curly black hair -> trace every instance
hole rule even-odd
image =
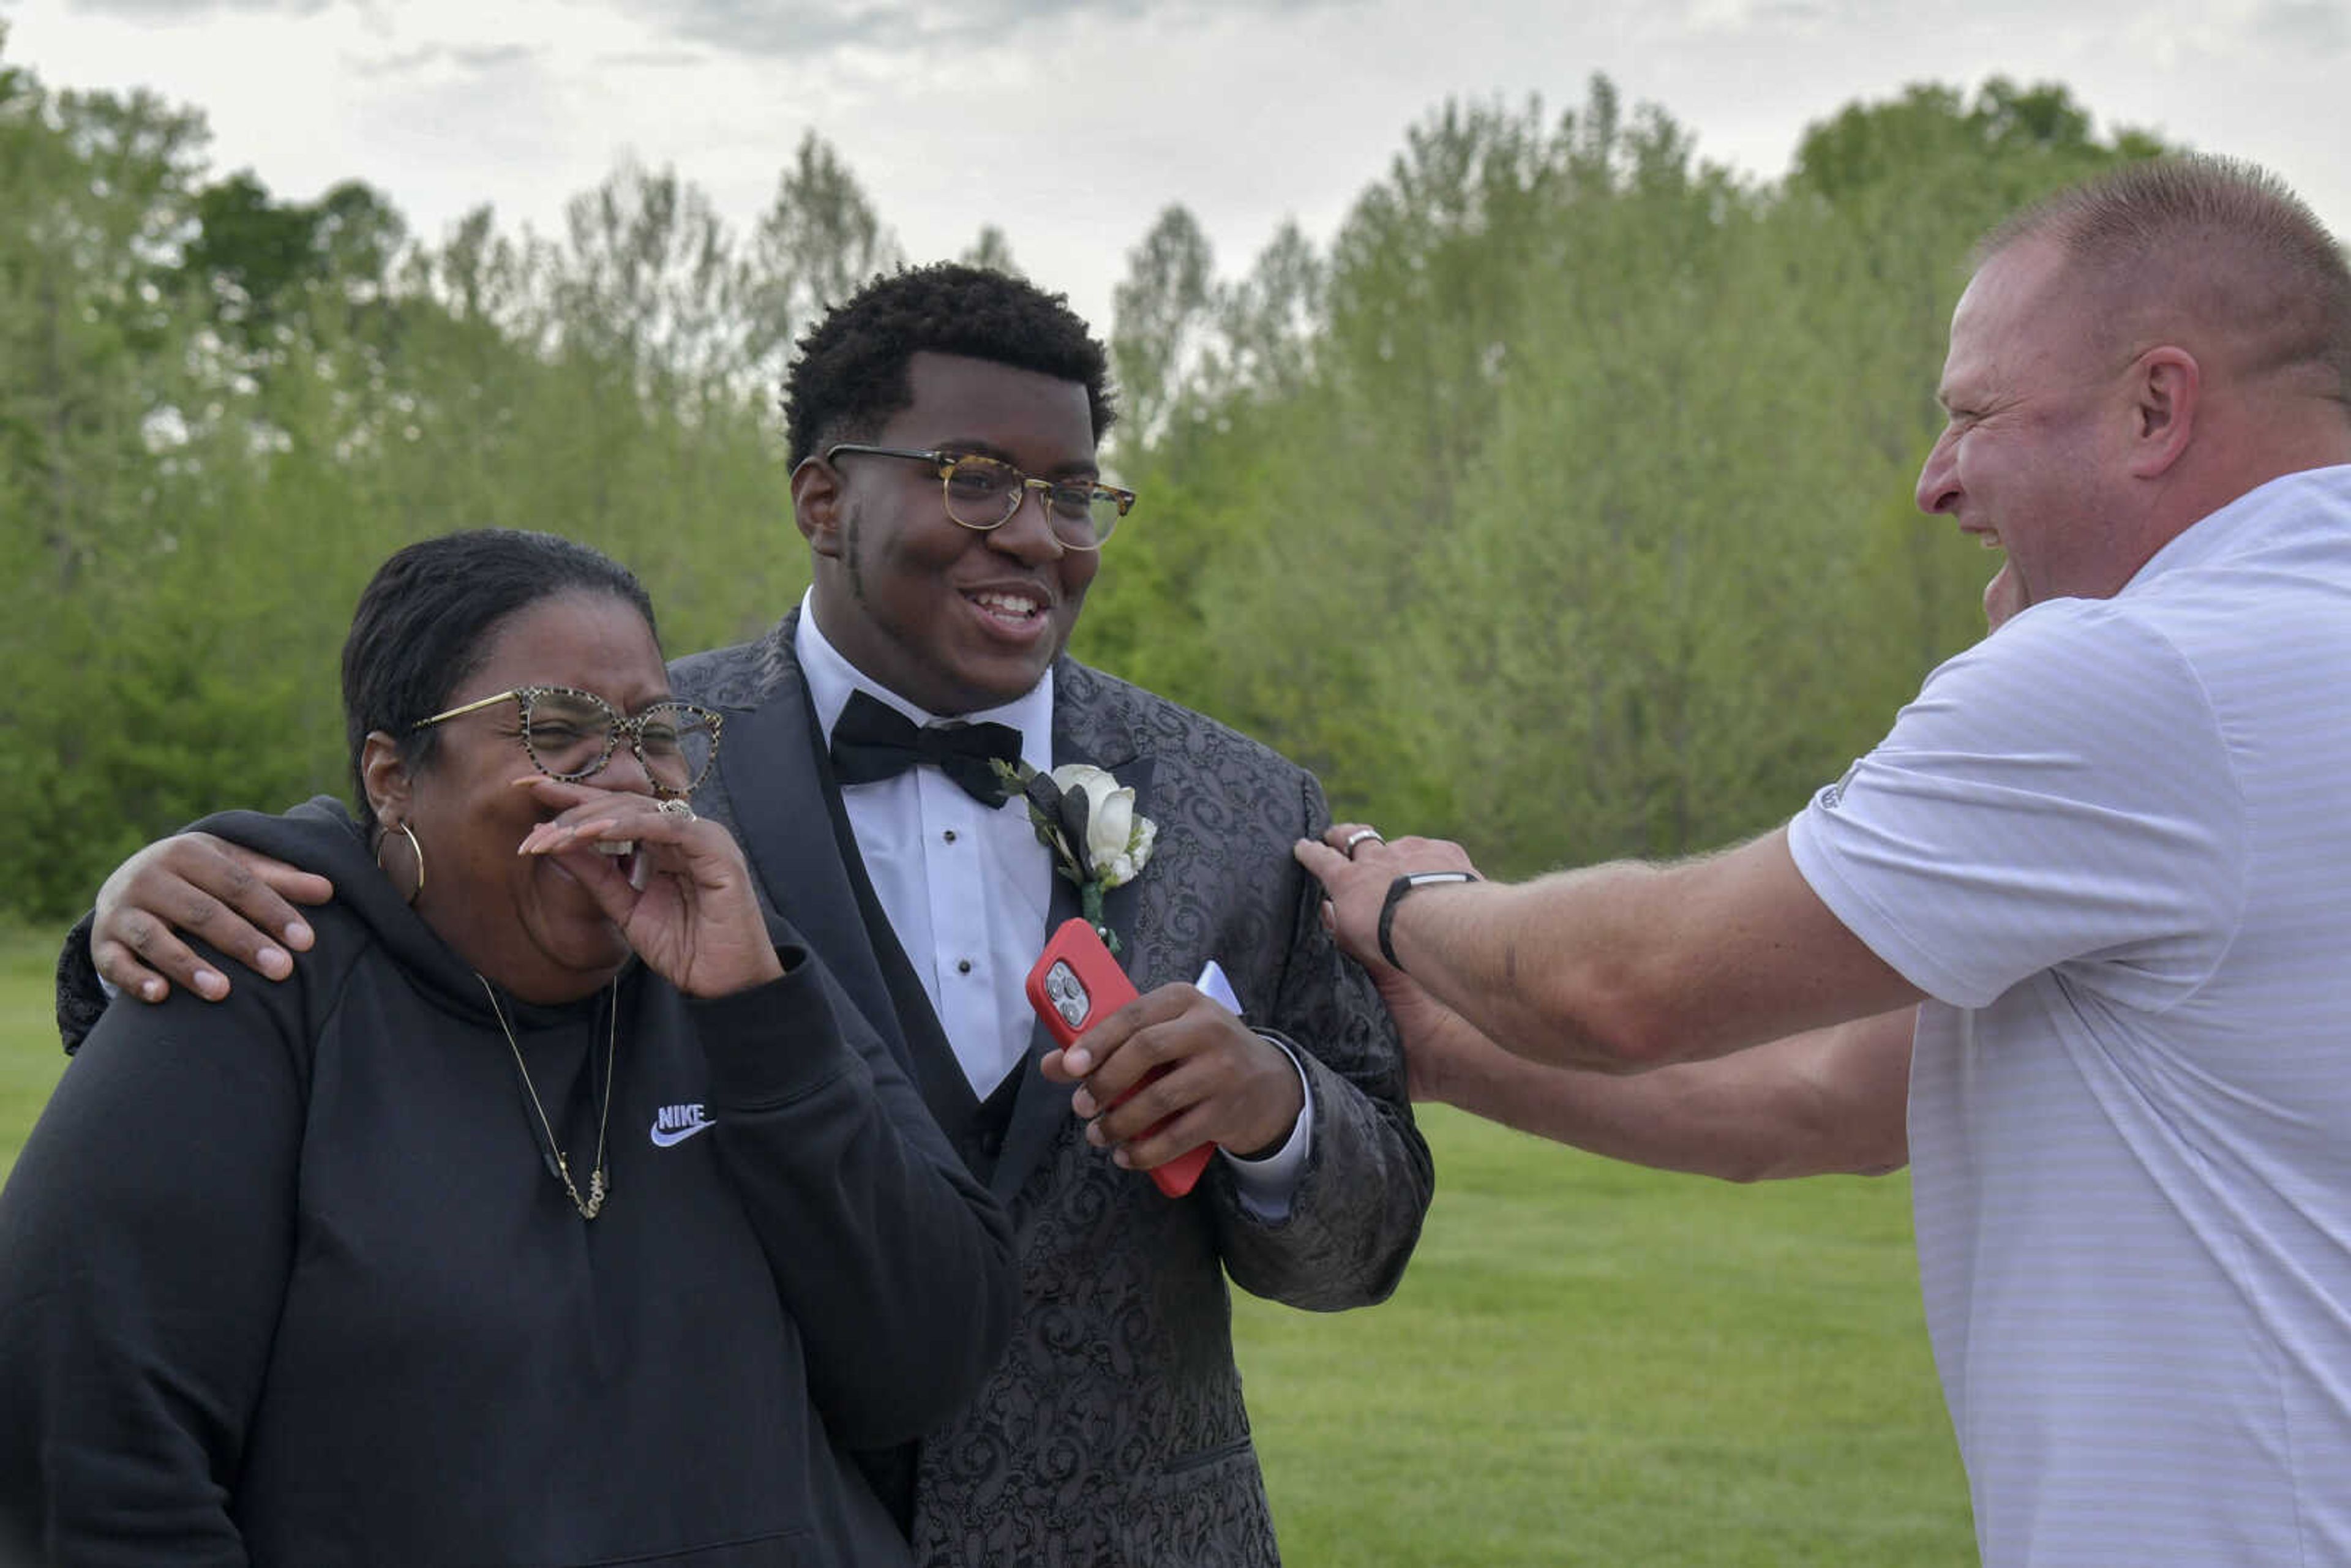
[[[1096,443],[1114,422],[1105,350],[1059,294],[1047,294],[1019,277],[959,264],[941,263],[880,277],[828,314],[798,342],[799,354],[786,375],[782,396],[790,466],[836,441],[871,438],[888,419],[913,402],[907,366],[914,354],[924,350],[982,360],[1084,384]]]

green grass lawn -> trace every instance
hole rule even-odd
[[[10,1168],[27,1132],[48,1096],[67,1061],[58,1047],[53,1008],[54,965],[60,932],[32,936],[0,925],[0,1175]]]
[[[1636,1170],[1573,1154],[1440,1109],[1423,1114],[1437,1163],[1438,1196],[1413,1268],[1392,1302],[1372,1311],[1322,1317],[1240,1298],[1236,1321],[1249,1397],[1288,1560],[1301,1568],[1605,1565],[1609,1568],[1960,1568],[1975,1561],[1962,1474],[1933,1375],[1916,1288],[1907,1180],[1825,1180],[1745,1188]],[[7,1167],[62,1068],[49,1005],[54,934],[0,936],[0,1170]]]
[[[1528,1565],[1952,1565],[1976,1562],[1962,1473],[1931,1366],[1916,1283],[1907,1181],[1847,1178],[1744,1188],[1611,1165],[1437,1108],[1422,1115],[1437,1163],[1438,1194],[1416,1260],[1395,1300],[1378,1309],[1323,1319],[1245,1300],[1238,1310],[1243,1369],[1287,1557],[1299,1564]]]

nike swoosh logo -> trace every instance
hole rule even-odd
[[[701,1106],[666,1108],[656,1119],[649,1132],[653,1146],[665,1148],[674,1146],[716,1125],[715,1122],[707,1119]],[[664,1122],[674,1123],[665,1126]]]

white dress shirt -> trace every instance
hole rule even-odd
[[[1018,800],[993,809],[982,805],[935,768],[917,767],[887,779],[841,788],[845,811],[872,885],[976,1095],[985,1100],[1027,1056],[1035,1019],[1023,986],[1046,937],[1054,868]],[[819,626],[812,594],[804,597],[794,643],[819,727],[827,740],[853,692],[862,690],[922,726],[940,720],[860,673],[827,639]],[[1261,1161],[1240,1160],[1226,1151],[1251,1209],[1267,1219],[1285,1214],[1311,1144],[1311,1091],[1284,1146]],[[1036,686],[1009,704],[957,717],[1005,725],[1019,732],[1023,763],[1041,773],[1052,768],[1052,680],[1050,668]]]

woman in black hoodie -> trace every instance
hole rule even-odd
[[[845,1037],[820,969],[759,911],[739,849],[688,802],[718,743],[716,716],[670,701],[649,604],[632,576],[596,552],[549,536],[484,530],[411,546],[383,566],[360,599],[342,664],[358,818],[321,800],[281,818],[230,813],[209,830],[331,876],[340,896],[313,913],[316,941],[291,983],[110,1010],[69,1067],[0,1200],[0,1548],[60,1563],[861,1564],[904,1560],[905,1544],[840,1450],[909,1440],[972,1392],[1004,1343],[1017,1289],[1006,1220],[941,1140],[916,1095],[872,1039]]]

